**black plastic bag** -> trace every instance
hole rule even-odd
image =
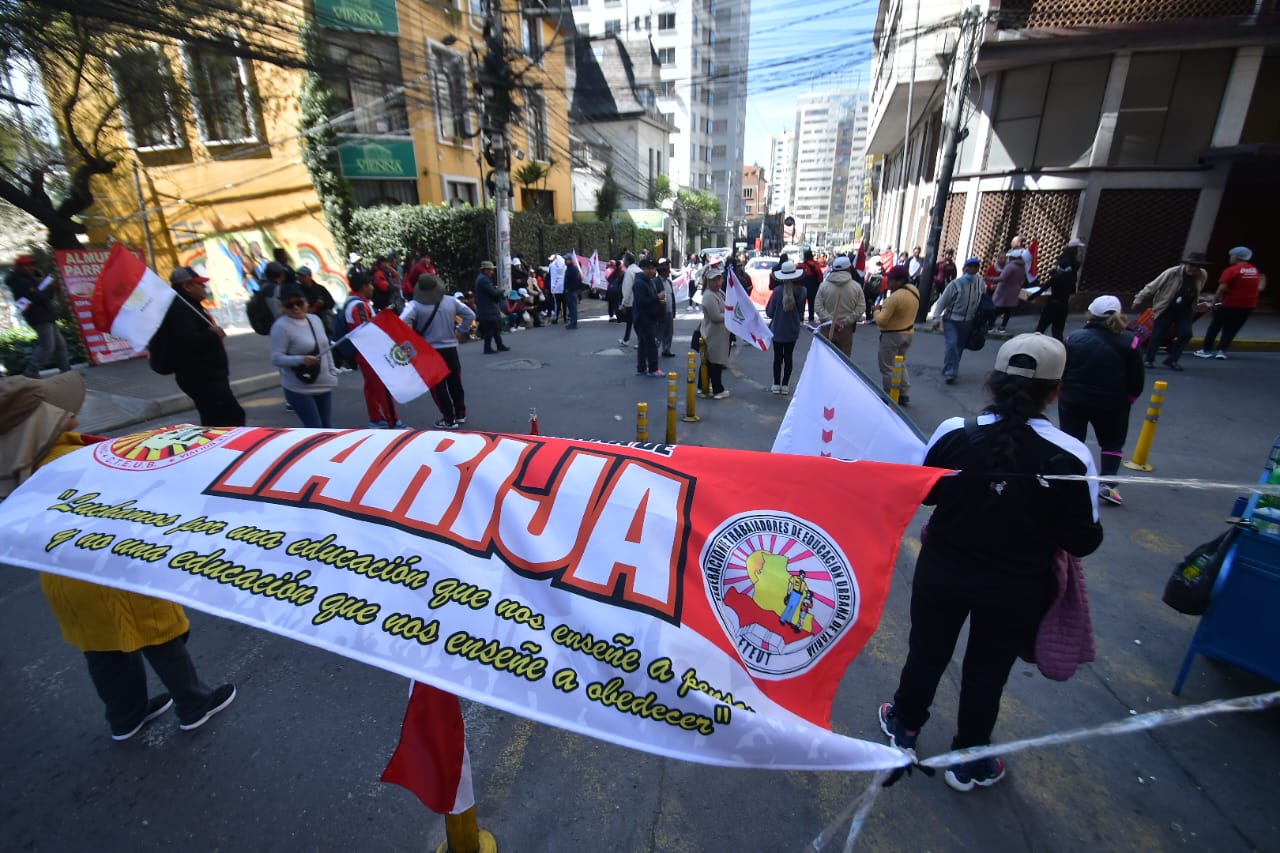
[[[1162,600],[1169,606],[1179,612],[1190,615],[1203,615],[1208,607],[1212,590],[1224,561],[1234,543],[1239,527],[1232,527],[1218,537],[1197,547],[1183,558],[1167,581]]]

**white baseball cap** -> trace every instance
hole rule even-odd
[[[1035,379],[1060,380],[1063,374],[1066,360],[1066,350],[1064,344],[1055,338],[1038,333],[1025,333],[1018,335],[1004,343],[999,349],[994,369],[998,372]],[[1025,357],[1018,360],[1022,364],[1010,365],[1011,360],[1017,356]],[[1031,365],[1024,364],[1029,358]]]

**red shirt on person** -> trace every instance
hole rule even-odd
[[[1259,298],[1259,285],[1261,277],[1257,268],[1249,262],[1241,262],[1228,267],[1220,277],[1219,284],[1227,287],[1222,302],[1223,307],[1232,308],[1256,308]]]

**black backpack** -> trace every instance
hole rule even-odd
[[[278,286],[276,283],[268,283],[252,294],[251,298],[246,305],[246,314],[253,331],[260,335],[269,335],[275,318],[270,306],[267,301],[268,297],[274,294]]]
[[[348,364],[354,364],[357,352],[353,344],[348,340],[341,340],[348,334],[349,330],[346,318],[347,309],[354,297],[349,297],[339,309],[332,320],[330,337],[333,342],[342,341],[334,346],[334,350]]]

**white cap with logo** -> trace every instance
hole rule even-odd
[[[1038,333],[1023,333],[1005,342],[999,349],[994,369],[998,372],[1035,379],[1060,380],[1063,374],[1066,360],[1066,347],[1055,338]],[[1011,365],[1012,359],[1020,356],[1016,363]]]

